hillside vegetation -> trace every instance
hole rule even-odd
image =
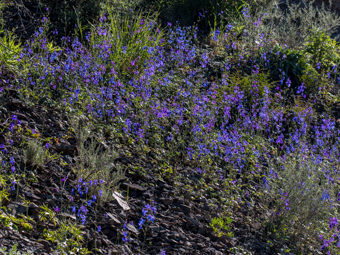
[[[340,208],[339,140],[340,134],[340,58],[339,33],[340,19],[330,6],[314,5],[313,1],[288,2],[268,0],[235,1],[159,0],[64,1],[56,7],[56,1],[45,0],[13,1],[2,0],[0,7],[0,254],[9,254],[271,254],[340,254],[339,212]]]

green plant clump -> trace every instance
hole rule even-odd
[[[10,250],[8,250],[5,248],[0,248],[0,252],[4,255],[31,255],[34,253],[28,252],[23,252],[18,250],[18,244],[14,244]]]
[[[108,22],[104,23],[98,28],[92,29],[91,44],[95,55],[97,51],[96,48],[104,46],[110,48],[112,52],[109,57],[109,63],[106,67],[110,69],[114,68],[115,72],[121,77],[130,78],[134,76],[142,74],[143,68],[150,56],[150,53],[163,44],[164,40],[162,41],[163,33],[157,25],[155,17],[142,15],[142,13],[135,15],[125,15],[124,17],[120,17],[113,8],[108,8]],[[102,19],[106,19],[105,14]]]
[[[230,224],[232,223],[232,219],[229,217],[223,218],[219,217],[215,217],[211,219],[211,221],[210,226],[212,227],[214,231],[218,236],[218,237],[225,236],[229,237],[233,237],[233,232],[231,231]]]
[[[21,43],[17,41],[16,37],[12,33],[8,32],[5,32],[0,30],[0,69],[4,68],[11,72],[18,72],[19,70],[19,62],[18,60],[22,51]]]
[[[328,35],[323,31],[315,31],[307,38],[305,44],[303,48],[303,52],[307,55],[309,60],[312,65],[319,70],[329,71],[336,65],[340,65],[340,47],[337,42]]]
[[[61,254],[79,254],[83,255],[92,253],[86,248],[82,247],[82,243],[83,239],[82,233],[79,227],[69,222],[67,223],[62,223],[60,227],[56,230],[44,230],[44,236],[46,240],[56,243],[56,251],[61,252]]]

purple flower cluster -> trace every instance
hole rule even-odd
[[[86,224],[86,216],[90,207],[97,203],[98,198],[97,197],[95,193],[95,191],[105,182],[102,180],[90,180],[87,182],[80,178],[78,181],[77,189],[76,190],[72,188],[71,194],[73,195],[69,198],[71,202],[74,202],[74,196],[79,195],[80,198],[86,199],[86,204],[81,205],[78,209],[78,211],[76,205],[72,205],[71,208],[72,213],[76,213],[77,217],[81,220],[82,224]],[[98,193],[99,199],[102,195],[102,189],[100,189],[99,191],[98,189]],[[65,177],[63,180],[66,181]]]
[[[139,229],[143,229],[142,228],[145,223],[145,222],[149,222],[153,223],[155,218],[156,211],[157,211],[156,207],[149,205],[151,204],[146,204],[142,211],[143,216],[140,219],[138,224],[139,228]]]
[[[321,249],[323,251],[327,252],[327,254],[332,254],[331,251],[332,249],[333,251],[333,247],[337,247],[334,249],[339,249],[340,247],[340,234],[338,226],[338,219],[335,217],[331,217],[329,220],[329,224],[330,234],[326,237],[322,235],[319,235],[319,237],[323,243]]]
[[[123,227],[123,235],[122,240],[125,244],[126,243],[129,241],[127,229],[127,221],[125,221]]]

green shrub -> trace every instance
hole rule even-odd
[[[280,83],[282,88],[287,88],[292,91],[296,92],[301,83],[300,78],[307,66],[307,61],[303,52],[299,50],[289,49],[285,47],[281,47],[275,46],[266,57],[270,59],[270,61],[268,66],[269,70],[271,79]],[[259,57],[260,61],[263,61],[262,65],[265,66],[265,61]],[[262,54],[261,49],[258,53]],[[291,84],[288,83],[290,79]]]
[[[340,65],[340,47],[335,40],[331,39],[329,35],[327,35],[325,31],[315,31],[310,35],[308,36],[304,45],[303,51],[307,56],[313,66],[319,69],[328,71],[335,65]]]
[[[19,58],[22,51],[21,43],[16,40],[16,38],[13,33],[7,32],[7,33],[3,31],[0,30],[0,68],[4,67],[6,69],[11,72],[18,72],[19,70],[19,65],[18,58]]]
[[[319,92],[328,94],[332,89],[332,80],[337,78],[333,75],[336,73],[334,68],[340,64],[340,48],[336,42],[323,32],[319,31],[315,31],[311,35],[307,37],[306,41],[300,49],[292,49],[276,45],[272,48],[261,47],[258,52],[257,62],[260,63],[262,68],[269,70],[271,80],[279,83],[282,89],[288,91],[288,96],[290,97],[294,95],[301,94],[300,89],[302,83],[304,87],[303,95],[316,98],[320,96]],[[266,54],[266,58],[270,60],[267,64],[265,59],[261,58],[265,52]],[[334,87],[337,82],[333,81]]]
[[[265,87],[272,89],[274,85],[270,80],[269,74],[263,73],[249,75],[243,74],[242,76],[239,72],[235,72],[237,73],[230,74],[227,79],[228,85],[225,87],[221,86],[219,89],[228,94],[233,94],[236,88],[236,87],[243,92],[247,103],[248,103],[250,107],[254,100],[262,99],[265,95]],[[220,95],[223,96],[223,93]]]
[[[8,191],[9,189],[8,185],[9,177],[7,175],[1,174],[0,175],[0,207],[5,203],[9,201],[9,195],[10,195]],[[0,156],[0,162],[2,162],[2,158]]]

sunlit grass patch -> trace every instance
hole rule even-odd
[[[163,43],[162,38],[164,33],[156,23],[156,18],[151,15],[147,16],[143,15],[140,13],[135,16],[133,13],[120,17],[113,8],[109,8],[108,14],[104,13],[103,16],[103,22],[100,26],[93,28],[90,37],[90,41],[94,54],[103,59],[105,63],[108,59],[110,63],[105,65],[108,69],[113,70],[121,77],[126,77],[130,78],[142,74],[145,62],[150,56],[151,52]],[[106,19],[105,15],[109,16]]]
[[[0,66],[2,70],[4,68],[11,72],[15,72],[15,73],[19,72],[19,63],[20,55],[22,51],[22,47],[21,44],[15,36],[14,34],[0,30]]]

